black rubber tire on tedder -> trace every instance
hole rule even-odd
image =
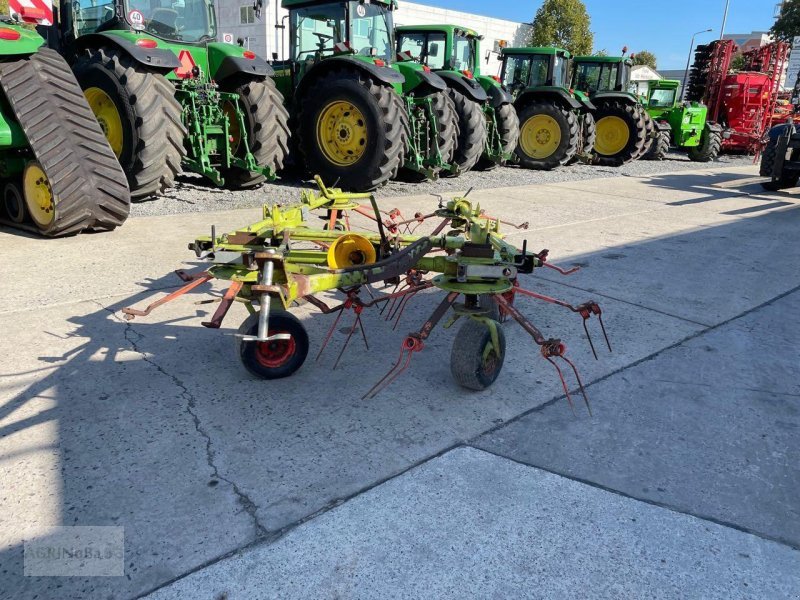
[[[451,353],[451,373],[456,382],[461,386],[470,390],[481,391],[486,389],[492,385],[501,372],[505,357],[506,343],[504,333],[499,323],[495,323],[499,344],[499,357],[495,348],[485,357],[488,346],[492,344],[490,328],[485,324],[468,317],[456,334]]]
[[[162,74],[147,69],[124,52],[114,47],[88,48],[77,60],[72,69],[83,91],[98,87],[114,103],[122,125],[122,145],[118,155],[119,162],[126,173],[132,197],[138,199],[160,194],[173,186],[176,175],[181,172],[181,163],[186,154],[184,143],[186,132],[182,119],[182,106],[175,97],[175,88]]]
[[[250,79],[227,82],[222,86],[225,91],[239,94],[239,104],[244,113],[247,137],[250,150],[259,166],[269,167],[274,174],[282,170],[289,151],[289,116],[283,102],[283,98],[271,78],[258,80]],[[266,180],[262,174],[248,171],[238,167],[232,167],[228,169],[220,169],[225,181],[225,187],[235,189],[244,189],[258,186]],[[247,151],[243,144],[235,151],[240,157]]]
[[[235,350],[237,356],[247,371],[259,378],[267,380],[281,379],[293,375],[305,362],[309,349],[309,338],[302,322],[289,312],[272,310],[269,316],[269,335],[286,334],[291,336],[291,340],[276,340],[269,342],[259,342],[245,341],[240,337],[235,337]],[[259,315],[253,313],[239,326],[238,336],[257,336]]]
[[[534,102],[519,111],[520,131],[520,139],[515,152],[521,166],[535,170],[550,170],[567,164],[577,153],[579,138],[579,125],[575,112],[549,102]],[[526,131],[527,127],[533,127],[530,121],[538,116],[550,117],[560,128],[560,139],[556,148],[547,156],[538,157],[528,154],[525,149],[530,143],[535,144],[540,142],[540,133],[532,130]],[[542,132],[543,135],[549,135],[549,132]]]
[[[311,174],[320,175],[328,185],[336,184],[351,191],[361,192],[372,191],[385,184],[396,175],[404,161],[408,132],[408,117],[402,99],[390,86],[378,83],[361,72],[347,69],[337,69],[321,76],[309,86],[300,102],[300,107],[297,119],[299,126],[295,133],[300,151]],[[317,140],[317,124],[324,110],[335,102],[349,102],[364,116],[367,133],[366,148],[358,162],[347,165],[337,165],[326,157]]]

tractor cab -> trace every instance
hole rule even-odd
[[[632,60],[628,57],[580,56],[574,58],[572,78],[572,87],[586,93],[591,96],[597,93],[614,92],[629,93],[631,77]]]
[[[647,94],[643,102],[652,116],[663,114],[678,106],[681,93],[681,86],[679,81],[675,80],[653,80],[648,82],[648,89]]]
[[[552,47],[533,47],[531,48],[504,48],[501,53],[502,58],[501,81],[515,97],[528,88],[554,87],[568,88],[570,53],[563,49]]]
[[[480,41],[484,38],[473,30],[449,25],[426,25],[424,26],[409,26],[397,28],[397,50],[399,55],[406,55],[435,71],[455,71],[463,73],[469,76],[479,75],[479,65],[478,58]]]
[[[91,3],[72,0],[61,4],[61,18],[72,24],[69,30],[64,32],[64,37],[67,44],[84,35],[111,30],[128,30],[146,33],[169,42],[184,44],[202,44],[216,40],[217,30],[214,6],[210,0],[103,0]]]

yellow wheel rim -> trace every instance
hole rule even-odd
[[[84,94],[112,149],[119,159],[122,152],[123,144],[123,126],[119,111],[111,98],[102,89],[95,87],[85,90]]]
[[[521,128],[520,143],[521,148],[526,155],[535,159],[544,159],[554,154],[562,141],[561,129],[558,122],[553,118],[547,115],[535,115],[526,121]]]
[[[623,151],[627,146],[630,140],[630,131],[628,125],[622,118],[615,116],[606,116],[597,121],[596,128],[597,135],[595,145],[595,150],[598,154],[606,156],[613,156]]]
[[[23,193],[28,212],[35,223],[42,229],[46,229],[55,221],[55,204],[49,182],[45,173],[38,162],[31,162],[26,167],[23,174]]]
[[[364,116],[353,104],[345,101],[334,101],[327,105],[320,114],[317,123],[317,139],[318,145],[325,157],[332,163],[338,166],[349,166],[358,162],[365,153],[368,139],[368,133]]]
[[[224,113],[228,118],[231,150],[235,155],[238,150],[241,140],[241,131],[239,126],[238,113],[236,106],[230,101],[224,104],[223,109]]]

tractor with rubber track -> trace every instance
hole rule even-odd
[[[658,133],[649,151],[642,157],[647,160],[663,160],[672,145],[686,152],[691,160],[697,162],[708,162],[715,159],[719,154],[722,142],[722,126],[708,120],[708,108],[704,104],[694,101],[681,101],[681,82],[677,80],[665,80],[648,81],[648,90],[644,102],[647,111],[658,126]]]
[[[11,9],[18,21],[4,20],[0,24],[0,177],[3,199],[0,221],[15,227],[34,231],[49,237],[71,235],[90,230],[98,231],[111,230],[121,225],[129,215],[130,195],[124,175],[89,107],[68,65],[57,52],[44,47],[44,40],[31,28],[22,26],[20,22],[32,24],[44,20],[46,11],[29,8],[21,14]]]
[[[500,80],[511,93],[520,124],[520,137],[516,152],[516,158],[519,164],[528,169],[549,170],[568,164],[581,157],[589,160],[595,141],[595,123],[593,115],[595,107],[586,95],[571,89],[568,85],[571,55],[564,49],[552,47],[523,47],[519,48],[504,48],[501,52],[502,64]]]
[[[458,145],[453,161],[462,173],[471,169],[488,170],[504,164],[513,158],[519,136],[519,122],[510,93],[504,88],[497,77],[482,76],[480,71],[481,41],[483,37],[476,32],[464,27],[449,25],[416,25],[396,28],[398,54],[400,59],[410,57],[432,69],[447,83],[449,94],[455,105],[459,121]]]
[[[54,25],[40,31],[48,36],[48,44],[60,52],[68,61],[125,172],[134,198],[143,198],[162,193],[174,186],[175,178],[182,169],[199,174],[216,185],[232,189],[251,188],[274,178],[285,162],[289,139],[288,115],[281,96],[271,78],[272,70],[265,60],[239,46],[214,41],[217,34],[214,6],[210,0],[184,0],[166,3],[152,0],[99,0],[91,4],[67,0],[60,5]]]
[[[587,95],[595,107],[594,116],[596,123],[596,139],[593,151],[593,163],[604,166],[619,166],[640,158],[648,152],[660,129],[641,104],[640,99],[629,90],[632,64],[631,58],[626,56],[621,56],[578,56],[573,59],[571,87]]]
[[[446,83],[429,68],[411,60],[395,61],[393,13],[396,8],[395,0],[357,1],[283,0],[282,6],[289,11],[289,60],[273,62],[277,84],[289,103],[296,145],[308,171],[351,190],[368,191],[382,186],[401,172],[413,179],[436,179],[442,172],[457,171],[451,163],[456,147],[458,124],[453,103],[448,96]]]

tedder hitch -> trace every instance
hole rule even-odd
[[[338,368],[353,337],[359,333],[367,350],[371,351],[362,315],[373,307],[396,329],[410,300],[423,292],[435,289],[445,294],[422,328],[404,337],[398,358],[389,371],[363,397],[371,399],[398,379],[409,368],[413,355],[424,350],[425,343],[437,325],[452,311],[454,317],[444,325],[446,329],[461,319],[451,354],[451,373],[458,384],[470,390],[484,390],[493,384],[500,374],[505,358],[505,335],[500,320],[509,316],[534,338],[542,357],[555,368],[570,407],[575,408],[561,365],[569,365],[588,409],[588,397],[576,365],[566,355],[566,346],[559,338],[548,338],[513,305],[517,294],[561,306],[581,315],[592,352],[597,355],[585,321],[597,316],[607,344],[611,348],[598,303],[591,301],[576,306],[520,287],[520,278],[548,265],[546,249],[538,254],[528,252],[526,241],[520,249],[506,242],[500,232],[500,218],[491,217],[465,197],[443,201],[429,214],[417,213],[413,219],[405,219],[398,210],[382,211],[371,194],[348,194],[326,186],[318,179],[319,192],[303,191],[299,203],[264,205],[260,221],[226,234],[198,237],[190,246],[198,257],[211,263],[210,268],[194,276],[178,272],[187,285],[150,304],[145,310],[123,309],[126,319],[148,315],[152,310],[213,279],[229,282],[214,315],[202,325],[218,330],[234,301],[244,302],[251,314],[234,336],[241,362],[253,375],[267,380],[291,376],[304,364],[310,347],[303,323],[288,311],[299,299],[327,314],[337,313],[316,356],[318,361],[332,340],[345,311],[355,315],[332,367]],[[349,215],[355,213],[367,218],[379,231],[352,230]],[[311,212],[320,211],[325,228],[313,228]],[[324,293],[339,294],[339,303],[330,304],[319,296]],[[431,219],[438,219],[427,234],[414,234]],[[577,271],[552,267],[565,274]]]

